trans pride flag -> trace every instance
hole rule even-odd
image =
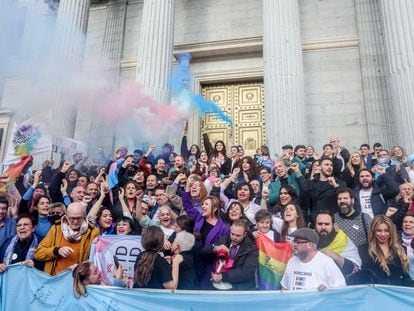
[[[258,280],[259,285],[259,289],[266,290],[277,290],[281,289],[280,283],[288,261],[292,256],[292,250],[290,244],[286,242],[276,243],[263,234],[259,234],[256,240],[257,246],[259,250]]]

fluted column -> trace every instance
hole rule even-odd
[[[141,32],[139,42],[136,78],[143,86],[146,93],[157,101],[163,103],[167,103],[169,98],[168,91],[168,81],[171,71],[173,56],[173,46],[174,12],[175,0],[145,0],[143,10]]]
[[[400,144],[406,147],[409,152],[414,152],[414,128],[412,123],[414,119],[414,22],[414,2],[411,0],[379,0],[379,6],[381,11],[382,23],[385,39],[388,62],[388,75],[387,79],[391,94],[391,108],[393,119],[394,130],[396,138],[395,144]]]
[[[307,135],[304,99],[304,85],[302,52],[300,30],[300,21],[298,0],[263,0],[263,49],[265,100],[266,143],[273,152],[279,151],[282,145],[289,144],[307,143],[306,139]]]
[[[16,7],[17,0],[3,0],[1,1],[0,2],[0,50],[1,52],[6,45],[5,44],[9,35],[9,31],[8,30],[11,24],[13,16],[12,12]]]
[[[121,60],[125,29],[126,14],[127,0],[122,1],[114,1],[107,4],[107,15],[103,40],[102,55],[104,66],[105,67],[100,69],[105,73],[108,78],[108,88],[116,88],[119,83],[120,71],[120,64]],[[98,146],[102,146],[106,152],[112,152],[114,136],[114,128],[105,122],[96,118],[92,117],[91,122],[91,129],[89,135],[89,146],[94,152]]]
[[[61,64],[64,71],[61,73],[69,76],[75,72],[79,72],[82,68],[84,51],[85,38],[88,21],[90,5],[90,0],[61,0],[59,6],[56,23],[55,36],[54,56],[56,61]],[[53,92],[54,98],[52,128],[55,135],[60,136],[74,137],[77,111],[77,105],[76,98],[67,95],[64,84],[56,86]]]
[[[4,85],[4,79],[7,74],[7,70],[6,70],[9,59],[10,53],[10,42],[9,38],[11,31],[13,27],[13,13],[16,8],[17,2],[16,0],[1,0],[0,3],[0,103],[1,105]]]
[[[393,132],[391,129],[391,119],[389,105],[389,90],[386,86],[386,62],[384,37],[382,33],[380,12],[377,0],[356,0],[356,14],[359,38],[359,44],[364,95],[364,101],[369,141],[371,145],[377,142],[381,142],[383,146],[390,147],[393,143]]]
[[[41,53],[45,53],[45,51],[50,51],[53,43],[53,38],[46,34],[50,34],[56,22],[56,14],[57,10],[53,10],[44,0],[33,0],[26,5],[28,5],[25,18],[25,22],[20,51],[20,55],[24,57],[25,60],[30,60],[31,66],[36,65],[42,66],[35,63]],[[39,72],[45,68],[39,68]]]

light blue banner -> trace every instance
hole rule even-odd
[[[109,310],[113,311],[138,310],[152,311],[175,310],[203,310],[207,311],[220,310],[230,311],[257,310],[330,310],[338,311],[375,310],[414,310],[414,289],[399,287],[377,286],[356,286],[335,290],[327,290],[323,292],[281,292],[277,291],[247,292],[217,292],[179,291],[173,292],[165,290],[154,291],[136,290],[109,287],[93,286],[88,287],[88,296],[79,299],[74,297],[72,290],[73,279],[70,271],[65,271],[54,277],[48,275],[34,269],[28,268],[22,265],[10,266],[7,271],[0,275],[1,294],[0,299],[0,310],[28,310],[32,311],[65,310],[75,311],[80,310]]]

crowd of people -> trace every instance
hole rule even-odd
[[[137,288],[254,290],[258,288],[257,271],[259,254],[256,239],[263,236],[277,243],[288,243],[293,251],[280,284],[282,289],[293,290],[333,288],[356,284],[380,284],[412,286],[414,278],[414,156],[408,156],[401,145],[388,151],[377,142],[372,149],[367,143],[351,153],[334,136],[324,146],[320,156],[311,145],[284,146],[278,159],[271,156],[267,146],[260,147],[254,156],[246,156],[242,146],[230,146],[228,152],[224,141],[210,142],[208,135],[203,135],[204,151],[197,145],[187,146],[187,133],[183,135],[180,154],[176,154],[170,144],[163,145],[161,154],[154,156],[156,146],[152,145],[146,150],[135,150],[130,155],[125,147],[118,148],[113,160],[105,156],[102,149],[90,163],[82,154],[75,154],[72,161],[63,161],[54,169],[52,161],[46,161],[41,170],[33,170],[28,163],[14,183],[6,173],[0,174],[0,181],[8,185],[0,195],[0,272],[5,272],[10,264],[21,263],[54,275],[68,268],[73,269],[75,294],[79,297],[86,293],[85,284],[101,284],[101,273],[93,263],[88,262],[91,246],[101,235],[141,235],[143,251],[137,256],[132,285]],[[116,286],[126,287],[122,264],[114,272]]]

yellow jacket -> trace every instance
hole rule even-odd
[[[59,258],[55,249],[60,247],[60,242],[64,237],[61,229],[60,222],[56,222],[56,224],[52,226],[45,238],[41,242],[38,247],[35,253],[35,259],[39,261],[44,261],[45,263],[44,272],[51,274],[54,270],[56,263]],[[95,227],[92,223],[88,223],[88,228],[86,232],[82,235],[79,257],[78,261],[73,263],[73,264],[82,262],[88,260],[92,241],[99,235],[99,229]]]

